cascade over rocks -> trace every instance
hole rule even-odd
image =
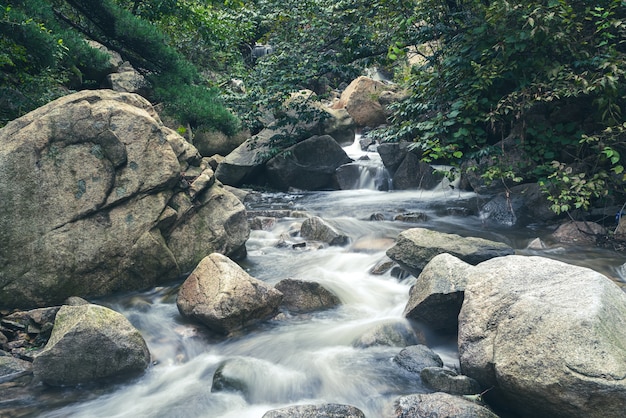
[[[398,263],[404,268],[417,277],[432,258],[441,253],[448,253],[455,256],[468,263],[474,265],[491,258],[513,254],[515,250],[506,244],[475,237],[464,237],[454,234],[447,234],[423,228],[411,228],[399,234],[395,245],[386,252],[387,256]]]
[[[213,376],[211,392],[219,392],[228,391],[241,393],[248,402],[255,403],[282,403],[298,397],[303,387],[306,387],[307,376],[303,373],[290,370],[280,365],[273,364],[267,360],[249,357],[230,357],[219,364]],[[268,380],[274,383],[268,386]]]
[[[484,396],[492,404],[510,410],[523,417],[569,417],[601,418],[623,417],[626,406],[626,294],[610,279],[592,270],[541,257],[507,256],[486,261],[469,269],[464,301],[459,317],[459,352],[462,372],[478,381],[483,388],[495,387]]]
[[[51,336],[43,350],[37,354],[33,362],[33,370],[35,377],[47,384],[55,386],[72,385],[93,381],[98,379],[118,377],[140,373],[146,369],[150,362],[150,354],[143,338],[124,316],[110,309],[96,305],[89,304],[73,306],[63,305],[56,316]]]
[[[261,281],[250,276],[234,262],[224,255],[217,253],[213,253],[202,260],[185,281],[181,287],[177,298],[177,306],[181,315],[197,320],[216,332],[227,334],[254,323],[270,318],[276,314],[283,296],[281,292]]]
[[[267,162],[266,167],[269,184],[273,187],[280,190],[287,190],[292,187],[297,189],[308,190],[336,189],[335,172],[339,167],[352,161],[334,138],[328,135],[311,137],[288,148]]]
[[[243,205],[218,182],[208,181],[191,197],[187,191],[179,189],[181,173],[201,163],[196,149],[172,130],[165,127],[148,101],[137,95],[106,90],[87,90],[60,98],[6,125],[0,132],[0,214],[0,306],[23,308],[59,304],[69,296],[101,296],[116,291],[144,288],[177,278],[182,272],[190,271],[202,257],[216,251],[234,255],[241,252],[249,233]]]

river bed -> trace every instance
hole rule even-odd
[[[404,321],[402,314],[414,277],[371,273],[372,267],[383,259],[400,231],[417,226],[468,236],[476,236],[507,243],[520,254],[541,255],[595,268],[621,284],[625,281],[623,269],[624,257],[611,251],[592,248],[569,248],[557,247],[530,251],[526,246],[535,238],[545,238],[554,230],[552,225],[529,225],[513,228],[489,226],[478,215],[479,196],[468,192],[461,192],[452,184],[445,183],[431,191],[381,191],[369,189],[317,192],[270,193],[256,194],[247,204],[250,214],[277,211],[321,216],[351,239],[347,246],[291,245],[304,242],[293,231],[303,219],[292,216],[279,217],[270,228],[252,231],[247,244],[248,256],[240,264],[249,274],[270,284],[289,278],[318,282],[338,296],[343,304],[334,309],[300,316],[285,315],[228,338],[214,335],[199,325],[183,319],[177,311],[175,297],[180,282],[142,292],[122,295],[96,301],[122,313],[142,332],[155,361],[144,375],[129,382],[105,386],[50,390],[42,388],[30,404],[14,411],[15,416],[70,417],[153,417],[260,418],[268,410],[295,404],[332,402],[356,406],[368,417],[391,417],[394,400],[403,394],[429,392],[418,379],[391,361],[401,347],[357,348],[353,344],[357,338],[377,324],[390,320]],[[213,374],[221,361],[244,356],[258,365],[246,377],[252,389],[246,396],[239,393],[211,392]],[[429,346],[440,355],[447,366],[456,368],[458,361],[454,338],[442,337],[423,329]],[[424,214],[419,224],[394,219],[398,214]],[[376,184],[370,179],[364,179],[360,185]]]

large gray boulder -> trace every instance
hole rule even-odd
[[[573,245],[596,245],[598,238],[607,234],[607,230],[601,225],[595,222],[577,221],[569,221],[562,224],[552,233],[551,238],[558,243]]]
[[[265,413],[262,418],[366,418],[363,412],[354,406],[339,404],[320,404],[318,405],[298,405],[277,409],[271,410]]]
[[[506,244],[475,237],[464,237],[454,234],[443,233],[423,228],[411,228],[400,233],[394,246],[387,251],[386,255],[398,263],[412,274],[418,276],[431,259],[440,253],[448,253],[470,264],[474,265],[491,258],[513,254],[515,250]]]
[[[280,190],[285,190],[292,188],[306,190],[337,189],[336,183],[335,172],[341,166],[352,161],[334,138],[328,135],[313,136],[290,147],[268,161],[266,165],[268,180],[271,186]]]
[[[213,253],[202,260],[181,286],[177,299],[178,310],[183,316],[191,318],[203,323],[214,331],[225,334],[235,331],[254,323],[270,318],[276,314],[282,298],[282,293],[271,286],[250,276],[234,262],[224,255],[217,253]]]
[[[201,161],[196,150],[175,132],[164,126],[149,102],[137,95],[106,90],[80,92],[60,98],[6,125],[0,132],[0,214],[0,306],[23,308],[59,304],[69,296],[101,296],[115,291],[143,288],[174,279],[210,252],[221,251],[230,254],[241,250],[249,234],[243,206],[233,195],[218,189],[222,186],[214,181],[192,199],[187,191],[179,189],[180,174]],[[192,222],[194,233],[189,239],[179,238]],[[227,220],[231,222],[226,228],[214,225]]]
[[[541,257],[508,256],[487,261],[470,269],[465,292],[465,300],[459,316],[459,347],[461,368],[463,373],[475,379],[485,388],[495,387],[487,395],[490,402],[507,407],[522,417],[623,417],[626,406],[626,294],[608,278],[592,270]]]
[[[283,143],[295,144],[315,135],[330,135],[342,144],[349,144],[355,139],[354,124],[349,116],[343,112],[328,108],[315,99],[314,92],[304,90],[292,94],[283,106],[281,113],[297,121],[296,123],[281,124],[272,116],[266,122],[266,127],[258,133],[245,141],[226,156],[220,163],[216,171],[216,176],[219,181],[230,186],[239,186],[245,183],[259,184],[264,182],[265,165],[276,153],[276,147]]]
[[[242,131],[232,136],[228,136],[221,132],[209,130],[200,130],[193,133],[193,144],[198,150],[201,155],[205,157],[210,157],[216,154],[223,156],[227,155],[239,146],[252,135],[247,131]]]
[[[127,375],[132,375],[143,372],[150,363],[150,354],[146,344],[138,330],[134,328],[124,316],[106,307],[89,304],[74,306],[62,306],[56,317],[51,337],[45,347],[33,360],[33,370],[35,377],[47,384],[55,386],[75,385],[105,378],[121,377]]]
[[[431,329],[446,332],[456,332],[458,323],[458,317],[464,298],[464,292],[467,280],[468,271],[472,266],[447,253],[443,253],[436,256],[427,264],[415,283],[410,290],[410,296],[404,311],[406,317],[427,325]]]
[[[407,152],[399,166],[395,171],[392,178],[392,182],[394,190],[406,190],[415,189],[430,190],[434,188],[440,183],[443,178],[443,174],[436,171],[433,167],[426,163],[421,161],[419,156],[411,152]]]
[[[498,194],[482,206],[479,211],[479,216],[484,223],[508,226],[519,225],[524,225],[532,222],[539,223],[553,220],[559,216],[551,208],[552,203],[548,200],[546,196],[542,191],[538,183],[528,183],[514,186],[513,186]]]
[[[395,409],[395,417],[400,418],[432,418],[439,417],[462,418],[498,418],[498,416],[484,406],[458,396],[454,396],[446,393],[437,392],[429,394],[413,394],[400,397],[396,400]]]
[[[385,143],[378,145],[377,150],[385,167],[391,175],[393,188],[396,190],[419,189],[423,189],[427,190],[435,188],[443,180],[443,174],[437,171],[431,166],[421,160],[422,154],[420,150],[409,150],[409,143],[405,142],[399,143]]]

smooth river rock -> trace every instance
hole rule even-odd
[[[182,315],[201,322],[214,331],[225,334],[235,331],[257,322],[270,318],[276,314],[283,296],[281,292],[269,285],[251,276],[229,258],[219,253],[213,253],[202,260],[185,281],[178,292],[177,303],[178,309]]]
[[[56,386],[75,385],[107,378],[115,378],[142,373],[150,365],[150,354],[145,341],[137,329],[121,314],[102,306],[88,304],[75,306],[62,306],[56,316],[51,336],[43,350],[37,354],[33,362],[33,370],[35,377],[49,385]]]
[[[513,248],[506,244],[475,237],[464,237],[454,234],[449,234],[422,228],[411,228],[400,233],[394,246],[386,252],[389,257],[417,277],[432,258],[441,253],[448,253],[470,264],[474,265],[491,258],[514,254]]]

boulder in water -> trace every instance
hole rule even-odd
[[[507,256],[486,261],[470,269],[465,290],[465,300],[459,316],[459,334],[458,339],[461,369],[463,373],[477,380],[483,388],[495,387],[484,396],[490,403],[513,411],[521,416],[578,417],[602,418],[622,417],[626,407],[626,294],[610,279],[592,270],[541,257]]]
[[[305,313],[333,308],[342,303],[337,296],[316,282],[291,279],[284,279],[275,285],[275,288],[283,294],[283,299],[280,307],[292,313]]]
[[[551,205],[537,183],[528,183],[511,187],[504,192],[500,193],[483,205],[479,212],[479,216],[483,222],[506,226],[523,225],[533,222],[543,222],[555,219],[558,215],[550,209]]]
[[[464,298],[464,292],[467,279],[468,271],[472,266],[447,253],[443,253],[436,256],[427,264],[410,290],[410,296],[404,311],[406,317],[426,325],[431,329],[444,332],[456,332],[458,325],[458,317]]]
[[[418,418],[441,417],[468,418],[498,418],[498,416],[491,411],[487,407],[461,397],[452,395],[445,393],[437,392],[429,394],[413,394],[400,397],[396,400],[395,409],[395,417],[400,418]]]
[[[339,246],[348,244],[349,240],[347,236],[340,234],[336,229],[321,218],[316,216],[314,216],[304,220],[300,229],[300,233],[303,238],[309,240],[320,241],[332,245],[337,245]]]
[[[470,264],[474,265],[491,258],[513,254],[515,250],[506,244],[475,237],[464,237],[454,234],[447,234],[423,228],[411,228],[400,233],[394,246],[387,251],[388,256],[417,277],[432,258],[441,253],[448,253]]]
[[[239,186],[244,183],[259,184],[264,184],[265,180],[264,173],[266,163],[276,154],[275,149],[277,145],[283,143],[296,144],[314,135],[330,136],[343,144],[354,142],[354,124],[342,111],[337,112],[329,109],[313,99],[314,93],[308,90],[304,90],[294,94],[284,105],[283,111],[298,123],[281,126],[272,118],[265,123],[266,128],[245,141],[226,156],[220,163],[216,171],[216,176],[219,181],[230,186]]]
[[[574,245],[592,245],[596,244],[598,237],[606,234],[607,232],[605,228],[594,222],[572,221],[568,221],[557,228],[551,235],[552,239],[560,243]]]
[[[440,183],[443,178],[443,174],[437,171],[430,165],[420,160],[418,156],[411,152],[407,152],[401,163],[394,173],[392,179],[393,188],[396,190],[406,190],[415,189],[430,190],[434,188]]]
[[[138,330],[134,328],[124,316],[108,308],[91,304],[74,306],[62,306],[57,314],[50,339],[42,351],[37,354],[33,362],[34,376],[47,384],[54,386],[75,385],[105,378],[115,378],[144,372],[150,363],[150,355],[147,345]]]
[[[479,383],[475,380],[467,376],[460,375],[453,370],[442,368],[444,367],[426,367],[421,370],[420,375],[423,383],[428,387],[438,392],[443,392],[455,395],[473,395],[481,393],[481,388]]]
[[[250,276],[240,267],[223,254],[213,253],[202,260],[181,286],[177,299],[178,309],[183,316],[198,320],[214,331],[225,334],[235,331],[257,322],[270,318],[276,314],[282,298],[282,293],[271,286]]]
[[[394,357],[393,361],[401,367],[412,373],[419,374],[425,367],[443,367],[443,360],[433,351],[428,347],[424,345],[411,345],[402,349],[399,354]]]
[[[386,320],[375,325],[369,329],[352,343],[355,347],[364,348],[375,346],[405,347],[425,343],[425,337],[420,331],[416,331],[407,321],[395,320]]]
[[[286,190],[293,188],[307,190],[336,189],[335,171],[341,166],[352,161],[334,138],[328,135],[311,137],[288,148],[267,162],[266,167],[269,184],[273,187],[280,190]]]

